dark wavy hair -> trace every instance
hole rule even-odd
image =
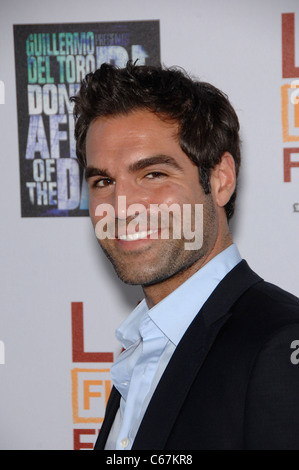
[[[230,152],[235,162],[236,174],[238,174],[241,159],[240,154],[239,120],[226,95],[215,87],[208,83],[193,80],[180,68],[165,68],[161,66],[139,66],[130,62],[122,69],[109,64],[104,64],[93,73],[89,73],[82,82],[78,94],[71,98],[74,104],[76,150],[79,163],[86,168],[86,137],[87,131],[92,121],[99,117],[106,117],[118,115],[124,115],[138,109],[150,110],[164,120],[177,122],[179,126],[179,142],[182,149],[191,160],[198,166],[200,182],[206,194],[210,193],[210,171],[219,163],[224,152]],[[225,207],[228,220],[233,216],[236,196],[236,190]]]

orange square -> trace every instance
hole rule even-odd
[[[71,371],[72,379],[72,395],[73,417],[73,423],[102,423],[104,419],[105,410],[111,389],[110,369],[84,369],[76,368]]]
[[[298,96],[291,99],[293,93],[297,95],[296,90],[297,86],[292,86],[292,84],[286,84],[281,87],[281,100],[282,106],[281,111],[282,117],[283,139],[284,142],[288,142],[299,141],[299,101]],[[298,135],[292,135],[291,126],[289,117],[290,115],[293,122],[292,128],[298,130]],[[293,91],[290,93],[291,88]]]

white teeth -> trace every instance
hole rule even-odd
[[[152,230],[149,230],[151,231],[146,231],[130,234],[123,235],[119,235],[118,238],[123,241],[134,241],[142,239],[145,239],[150,235],[156,231]]]

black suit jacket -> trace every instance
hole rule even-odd
[[[207,450],[236,449],[299,449],[299,364],[291,360],[291,355],[296,358],[293,341],[299,340],[299,299],[273,285],[265,282],[249,268],[246,262],[242,261],[221,282],[207,301],[186,332],[175,351],[157,387],[138,431],[132,450],[189,450],[202,449]],[[120,394],[113,387],[108,404],[105,419],[96,444],[95,450],[103,450],[121,399]]]

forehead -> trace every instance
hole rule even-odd
[[[161,152],[167,149],[170,153],[180,149],[178,137],[178,124],[174,122],[165,121],[150,111],[139,110],[126,115],[120,115],[111,117],[99,118],[93,121],[88,129],[86,141],[86,150],[87,160],[99,158],[104,152],[107,158],[107,153],[112,154],[124,154],[127,152],[143,152],[151,150],[153,152]]]

